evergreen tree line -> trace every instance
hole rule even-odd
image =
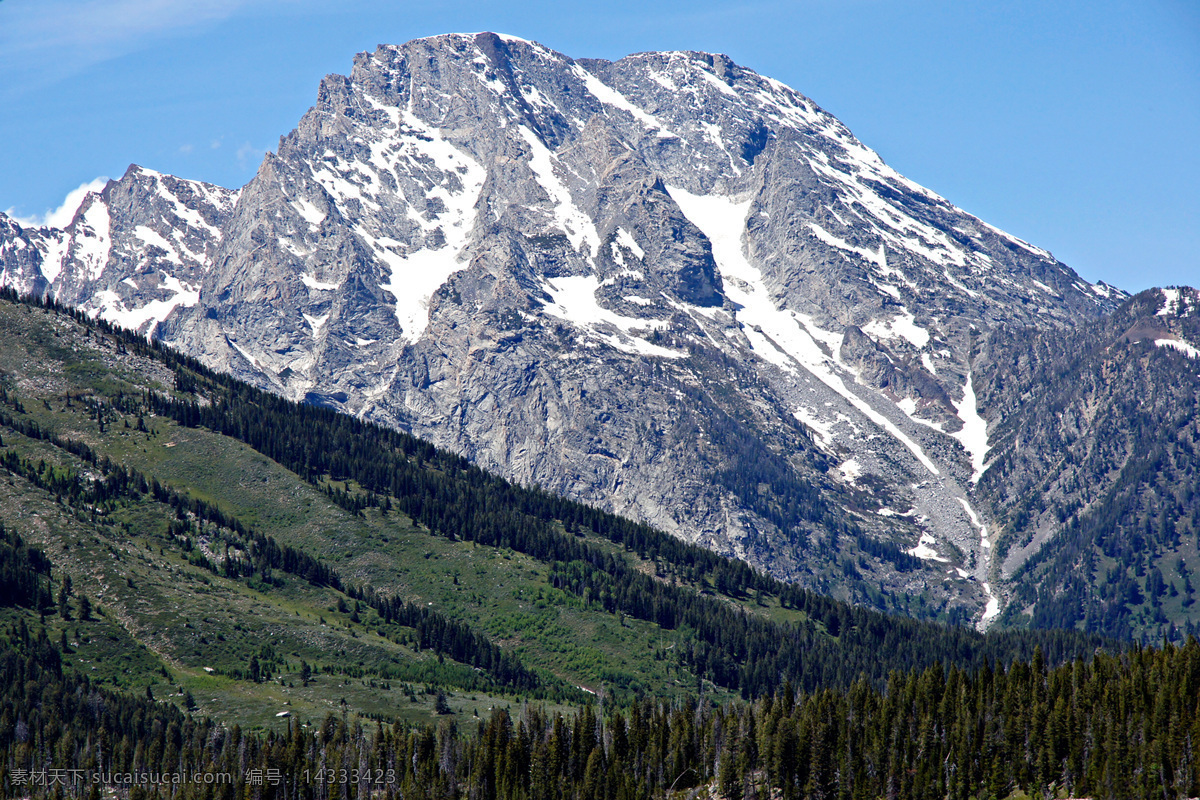
[[[29,546],[15,530],[9,529],[0,521],[0,607],[21,606],[29,608],[45,608],[53,604],[50,582],[51,562],[43,551],[35,547]]]
[[[317,482],[322,477],[358,484],[360,503],[397,509],[439,535],[515,550],[552,565],[574,564],[587,578],[559,582],[559,587],[597,601],[605,610],[652,622],[667,629],[687,628],[699,641],[685,665],[701,669],[701,676],[751,697],[776,690],[785,679],[804,689],[851,683],[860,673],[882,682],[891,670],[925,666],[938,659],[965,667],[1029,657],[1039,644],[1056,664],[1095,649],[1103,640],[1079,634],[1047,631],[982,635],[970,630],[893,617],[828,599],[754,571],[748,565],[681,542],[649,527],[534,489],[519,487],[410,436],[319,407],[296,404],[225,377],[197,372],[213,389],[207,405],[155,393],[146,395],[151,411],[185,424],[189,421],[240,440],[288,468]],[[584,532],[606,539],[639,556],[665,562],[687,583],[715,586],[720,593],[745,598],[753,591],[774,595],[784,607],[805,611],[809,624],[784,625],[741,612],[720,599],[660,581],[634,568],[626,559],[573,534]]]
[[[54,435],[40,428],[35,422],[22,420],[0,411],[0,424],[31,438],[46,441],[97,468],[104,480],[94,480],[69,467],[56,466],[39,459],[36,463],[9,446],[0,457],[0,467],[55,495],[58,500],[103,516],[111,511],[119,501],[138,501],[143,498],[168,506],[179,520],[191,517],[233,532],[245,542],[252,564],[248,572],[276,569],[298,576],[316,585],[342,589],[342,581],[332,568],[300,550],[277,542],[271,537],[253,530],[215,505],[162,484],[154,476],[148,480],[138,471],[98,455],[85,443]]]
[[[642,701],[625,710],[588,706],[567,714],[527,705],[516,711],[498,710],[472,735],[461,735],[453,721],[413,728],[401,724],[365,726],[342,715],[309,727],[292,720],[286,732],[254,735],[183,715],[176,707],[112,693],[62,669],[62,658],[42,628],[33,634],[23,620],[0,631],[0,783],[6,796],[97,798],[108,788],[127,798],[330,800],[334,798],[467,798],[513,800],[627,800],[694,796],[694,790],[729,800],[809,798],[999,800],[1021,792],[1030,797],[1181,798],[1200,794],[1200,645],[1192,637],[1181,647],[1142,649],[1047,668],[1037,650],[1032,661],[968,671],[938,666],[892,675],[883,689],[861,679],[846,688],[797,693],[789,685],[752,703],[714,705],[705,700]],[[104,787],[104,776],[129,773],[225,776],[220,783]],[[61,786],[47,782],[55,770],[64,777]]]
[[[419,645],[486,672],[500,685],[525,692],[537,688],[540,680],[514,657],[462,622],[450,619],[440,612],[382,595],[370,587],[357,587],[343,581],[335,569],[319,559],[254,530],[215,505],[182,492],[100,455],[83,443],[59,437],[29,422],[0,411],[0,424],[70,452],[99,471],[104,480],[91,480],[73,469],[23,457],[16,449],[8,446],[0,456],[0,467],[55,495],[60,502],[102,515],[111,511],[117,502],[149,500],[170,508],[176,519],[168,528],[177,535],[187,534],[195,523],[186,520],[207,521],[238,536],[249,554],[249,560],[227,558],[219,569],[227,578],[258,576],[270,583],[272,569],[290,574],[312,583],[342,591],[376,609],[384,620],[416,629]],[[37,580],[36,573],[25,569],[26,561],[12,561],[15,588]],[[49,573],[49,562],[39,550],[23,556]],[[217,573],[218,567],[201,554],[193,553],[192,563]],[[48,585],[35,596],[42,598],[39,609],[51,605]],[[0,547],[0,574],[9,561]]]

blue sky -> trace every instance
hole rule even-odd
[[[236,188],[249,180],[262,157],[311,105],[323,74],[348,72],[353,53],[440,32],[494,30],[537,40],[574,57],[614,58],[644,50],[691,49],[728,53],[735,61],[790,84],[835,115],[897,170],[994,225],[1048,249],[1091,281],[1102,279],[1133,292],[1153,285],[1200,284],[1200,9],[1195,0],[1066,1],[876,0],[597,2],[581,10],[564,3],[371,0],[1,0],[0,5],[0,208],[31,218],[58,207],[70,191],[101,176],[120,176],[129,163]]]

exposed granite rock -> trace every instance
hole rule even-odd
[[[974,406],[968,378],[980,339],[999,325],[1062,330],[1111,311],[1124,296],[1110,287],[1089,284],[1048,253],[1002,233],[894,172],[811,100],[722,56],[691,52],[637,54],[618,61],[574,60],[529,41],[489,34],[432,37],[357,55],[351,75],[324,78],[314,106],[238,194],[134,168],[87,201],[66,231],[28,231],[0,217],[0,265],[5,283],[55,297],[153,334],[219,368],[277,392],[409,430],[504,474],[623,513],[841,597],[922,614],[981,620],[995,592],[980,585],[994,577],[984,511],[974,506],[972,478],[986,453],[985,423],[1001,420],[999,408]]]

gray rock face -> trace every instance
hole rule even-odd
[[[149,332],[176,308],[197,304],[200,286],[221,238],[221,230],[237,196],[236,192],[131,166],[119,181],[110,181],[101,192],[87,194],[66,229],[36,228],[27,230],[0,214],[0,281],[26,293],[48,293],[60,302],[75,305],[125,327]]]
[[[351,75],[326,77],[313,107],[239,193],[134,169],[86,201],[67,231],[28,231],[0,217],[0,260],[5,284],[42,292],[153,334],[214,366],[272,390],[412,431],[502,474],[623,513],[845,599],[986,624],[999,610],[985,509],[971,505],[996,411],[977,408],[970,378],[978,341],[997,325],[1058,328],[1103,315],[1125,297],[1109,286],[1089,284],[1048,253],[994,229],[899,175],[806,96],[717,55],[689,52],[637,54],[615,62],[571,59],[532,42],[488,34],[439,36],[356,56]]]

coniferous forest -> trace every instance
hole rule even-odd
[[[978,798],[1087,796],[1120,798],[1191,797],[1200,792],[1197,744],[1200,740],[1200,646],[1193,638],[1184,646],[1083,659],[1048,670],[1037,652],[1032,663],[970,671],[935,667],[892,676],[882,689],[860,680],[848,688],[796,694],[789,685],[754,702],[717,706],[692,700],[635,703],[625,710],[588,706],[572,714],[547,713],[536,706],[494,713],[473,736],[462,736],[453,723],[412,728],[330,716],[311,727],[292,723],[284,734],[253,735],[185,715],[176,708],[91,687],[86,678],[65,674],[54,644],[23,626],[6,630],[0,678],[4,694],[0,722],[0,774],[9,796],[98,797],[102,785],[134,797],[215,798],[619,798],[684,797],[763,798]]]
[[[122,364],[157,370],[157,387],[107,376],[33,400],[12,375],[0,375],[0,477],[50,511],[0,529],[0,785],[12,797],[402,798],[837,798],[1190,797],[1200,794],[1200,645],[1195,640],[1136,648],[1073,631],[977,631],[885,615],[825,598],[641,525],[492,476],[411,436],[261,392],[143,339],[49,304],[7,296],[0,303],[58,321],[47,338],[101,343]],[[351,703],[321,714],[280,712],[273,728],[199,712],[190,691],[161,696],[85,669],[79,653],[92,624],[123,625],[108,583],[103,608],[75,587],[63,565],[89,538],[62,539],[61,550],[36,546],[29,535],[51,513],[87,530],[115,561],[129,558],[118,539],[134,537],[142,554],[179,548],[169,574],[218,600],[222,591],[261,598],[285,593],[289,603],[318,592],[353,640],[375,636],[410,648],[413,663],[324,665],[320,681],[347,675],[381,688],[397,676],[420,675],[436,698],[433,723],[357,711]],[[675,679],[669,692],[615,685],[589,696],[475,619],[367,581],[335,551],[263,533],[264,521],[215,496],[170,483],[122,458],[111,432],[148,444],[166,423],[207,436],[207,448],[234,441],[287,470],[349,518],[408,519],[418,535],[538,564],[539,594],[625,629],[635,624],[673,642],[653,655]],[[206,669],[234,688],[318,681],[312,668],[264,646],[246,668]],[[471,717],[446,701],[452,689],[508,700]],[[174,655],[161,661],[162,676],[188,670]],[[142,588],[129,576],[120,591],[136,596]],[[241,627],[207,630],[222,642]]]

